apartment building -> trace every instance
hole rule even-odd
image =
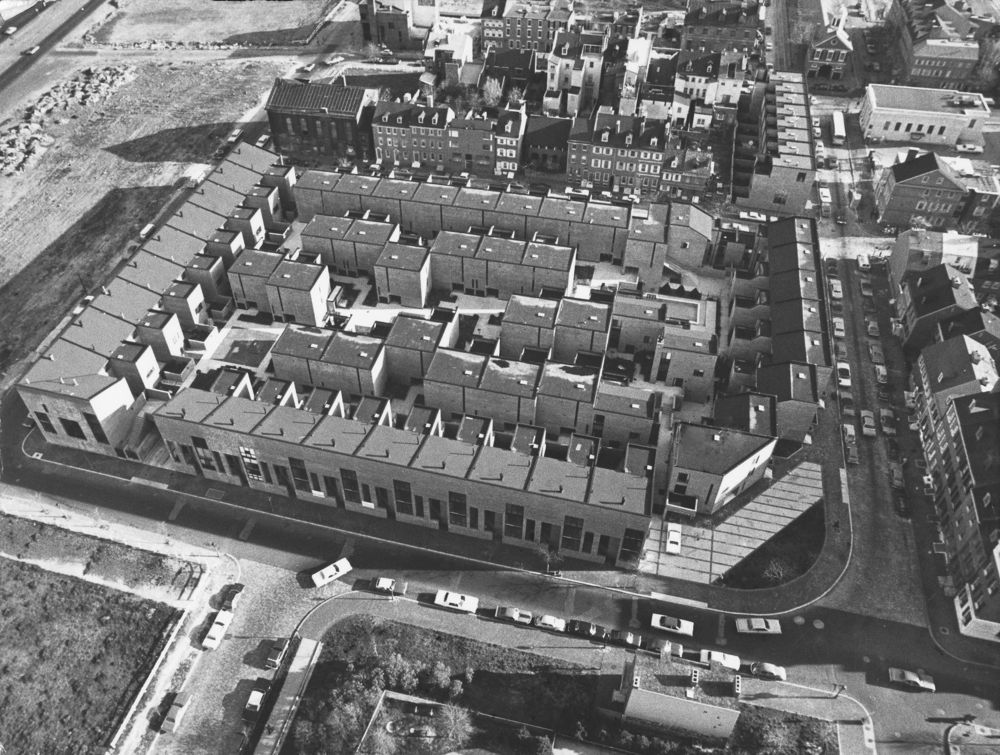
[[[561,30],[569,30],[573,25],[576,17],[572,4],[566,0],[552,0],[539,2],[535,0],[511,0],[504,10],[503,36],[500,42],[500,47],[521,50],[530,50],[544,53],[552,49],[552,45],[556,35]]]
[[[468,172],[483,176],[500,175],[520,169],[520,155],[528,119],[521,106],[521,110],[502,109],[498,110],[470,111],[463,116],[451,121],[447,129],[446,155],[448,170],[457,173]]]
[[[922,143],[954,146],[960,143],[983,144],[982,129],[991,112],[981,93],[956,93],[931,88],[874,84],[869,84],[859,114],[861,126],[866,138],[872,141],[918,141]]]
[[[353,276],[371,271],[387,243],[399,241],[401,234],[398,224],[389,220],[389,216],[367,211],[350,210],[340,217],[318,214],[313,216],[301,232],[300,237],[303,252],[317,256],[327,268],[336,273]]]
[[[1000,440],[997,436],[998,419],[997,368],[986,347],[964,334],[923,348],[913,374],[916,411],[927,468],[924,485],[934,496],[951,586],[956,592],[955,605],[960,631],[971,636],[996,641],[1000,633],[1000,608],[996,535],[998,527],[994,497],[1000,489],[1000,476],[991,459]]]
[[[804,80],[800,73],[775,72],[766,84],[757,84],[764,88],[760,112],[743,111],[737,133],[732,178],[734,203],[741,209],[755,210],[781,216],[803,213],[811,202],[816,170],[808,104]]]
[[[637,193],[658,192],[664,163],[664,147],[668,133],[667,125],[663,122],[639,117],[621,116],[602,106],[590,122],[571,132],[568,151],[567,173],[570,180],[602,188]]]
[[[506,185],[486,184],[466,179],[441,179],[432,177],[422,181],[362,176],[351,173],[308,171],[296,182],[294,195],[300,218],[310,219],[317,214],[340,216],[349,211],[384,212],[397,221],[403,231],[429,239],[444,230],[466,233],[471,228],[496,228],[511,232],[519,239],[530,239],[535,235],[556,239],[558,244],[576,247],[579,262],[609,262],[621,265],[632,215],[642,211],[630,202],[591,199],[584,201],[564,195],[541,195]]]
[[[279,78],[275,81],[265,105],[273,146],[279,153],[303,162],[333,165],[372,160],[374,154],[371,139],[371,119],[378,96],[378,89],[344,85],[340,83],[304,83],[299,81]]]
[[[990,216],[1000,202],[1000,180],[992,168],[984,163],[977,165],[964,158],[945,159],[934,153],[920,153],[911,149],[907,154],[897,156],[897,162],[883,170],[875,185],[875,204],[879,221],[890,227],[906,227],[915,226],[939,230],[955,229],[964,232],[986,232]]]
[[[714,216],[693,204],[674,202],[668,204],[651,203],[647,208],[633,210],[624,256],[623,269],[626,274],[634,274],[649,290],[655,290],[674,274],[670,264],[689,270],[701,267],[710,256],[718,237]]]
[[[546,89],[543,104],[543,111],[556,115],[566,115],[572,117],[591,112],[599,98],[603,71],[603,57],[609,41],[610,29],[602,33],[595,31],[557,31],[547,58]]]
[[[979,41],[993,24],[963,12],[945,2],[921,4],[910,0],[896,0],[889,5],[887,17],[899,32],[895,41],[902,60],[906,83],[911,86],[953,90],[966,89],[980,58]]]
[[[436,107],[412,103],[384,102],[377,103],[372,119],[372,136],[376,161],[391,161],[401,165],[417,164],[445,168],[449,155],[446,131],[456,114],[448,107]]]
[[[711,515],[764,477],[776,444],[776,438],[732,429],[680,422],[675,424],[671,448],[670,469],[666,510],[686,516]]]
[[[704,196],[715,189],[718,177],[717,164],[712,152],[699,146],[688,147],[680,146],[687,141],[674,137],[669,139],[664,152],[664,165],[660,183],[660,191],[666,193],[673,199],[690,202],[697,202]]]
[[[549,354],[553,344],[553,337],[557,314],[562,303],[554,300],[518,295],[513,295],[507,301],[501,324],[499,354],[504,359],[523,359],[527,349],[545,356]]]
[[[364,41],[380,44],[394,50],[419,50],[423,48],[428,32],[439,23],[439,9],[437,0],[364,0],[358,4]]]
[[[933,339],[938,323],[979,306],[967,276],[948,266],[943,264],[913,275],[901,288],[897,302],[897,311],[901,313],[896,335],[900,337],[906,350],[913,353],[927,346]]]
[[[748,58],[743,52],[729,52],[687,53],[682,55],[682,60],[676,68],[674,86],[675,100],[677,93],[705,105],[726,105],[735,106],[743,90],[747,74]],[[677,111],[670,120],[684,129],[689,118],[687,112]]]
[[[708,0],[689,0],[681,31],[681,49],[687,51],[719,52],[736,50],[745,54],[754,53],[763,43],[763,24],[762,7],[756,2],[741,3],[730,0],[715,3]]]
[[[522,161],[526,168],[552,173],[563,173],[567,172],[568,152],[568,142],[573,122],[571,118],[552,117],[543,115],[532,115],[526,119],[527,121],[522,150]]]

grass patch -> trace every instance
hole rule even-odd
[[[174,609],[112,589],[45,571],[34,566],[0,558],[0,646],[4,650],[0,666],[0,738],[8,752],[77,753],[94,751],[109,739],[159,654],[165,637],[178,613]]]
[[[772,709],[746,706],[741,713],[726,750],[727,755],[755,755],[760,752],[772,755],[832,755],[839,751],[835,727],[832,723]]]
[[[801,516],[719,578],[715,583],[741,589],[756,589],[770,587],[786,583],[804,574],[812,565],[821,553],[825,537],[825,525],[823,505],[819,501]]]
[[[550,729],[574,732],[577,720],[589,716],[594,708],[599,677],[575,664],[545,658],[444,633],[367,616],[354,616],[337,623],[324,638],[323,652],[302,702],[285,753],[345,752],[354,750],[384,688],[453,703],[465,708]]]

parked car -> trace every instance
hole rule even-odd
[[[862,280],[860,283],[860,288],[862,296],[867,297],[873,297],[874,293],[872,285],[868,282]]]
[[[880,330],[877,322],[873,321],[869,321],[867,324],[867,335],[874,338],[880,338]]]
[[[408,583],[404,581],[385,577],[377,577],[372,580],[372,590],[377,593],[385,595],[396,596],[404,596],[408,588]]]
[[[174,698],[161,724],[160,729],[161,733],[173,733],[180,725],[181,721],[185,714],[191,697],[190,693],[182,691],[175,694]]]
[[[259,136],[255,142],[255,146],[259,148],[265,148],[269,143],[271,138],[269,134],[263,134]]]
[[[905,487],[905,481],[902,466],[896,462],[889,463],[890,481],[892,488],[901,489]]]
[[[889,681],[894,684],[918,691],[923,691],[936,692],[936,686],[932,677],[926,674],[916,671],[907,670],[894,667],[890,667],[888,670]]]
[[[838,260],[834,258],[829,258],[825,260],[825,269],[828,278],[837,278],[839,273]]]
[[[840,403],[842,416],[853,420],[856,416],[855,406],[852,396],[843,393],[840,397]]]
[[[28,56],[32,56],[36,54],[40,50],[40,46],[36,45],[24,51],[24,55]]]
[[[679,554],[681,550],[682,525],[675,523],[667,523],[667,535],[666,552],[670,554]]]
[[[857,437],[855,425],[852,423],[844,423],[842,426],[845,444],[856,444]]]
[[[884,353],[879,345],[874,343],[868,344],[868,349],[871,362],[875,365],[884,365],[885,363]]]
[[[857,446],[854,444],[846,444],[846,457],[847,463],[855,465],[859,464],[859,458]]]
[[[347,574],[352,570],[352,566],[347,558],[342,558],[321,568],[312,574],[311,577],[314,586],[319,587],[323,586]]]
[[[709,663],[716,663],[730,670],[739,671],[742,665],[739,657],[735,655],[715,650],[702,650],[701,655],[704,662]]]
[[[862,435],[866,437],[876,437],[877,432],[874,414],[871,410],[865,409],[860,412],[861,419]]]
[[[233,612],[244,590],[245,585],[241,583],[235,583],[228,586],[224,592],[221,606],[222,610]]]
[[[983,146],[981,145],[970,143],[958,143],[956,146],[957,151],[964,153],[981,154],[984,150]]]
[[[909,519],[911,511],[909,503],[904,495],[897,493],[893,496],[893,503],[896,514],[905,519]]]
[[[243,720],[251,723],[255,723],[261,712],[270,687],[270,681],[262,677],[257,678],[246,702],[242,716]]]
[[[885,407],[879,409],[879,421],[883,434],[894,436],[897,434],[896,425],[896,418],[894,412],[891,408],[883,408]]]
[[[286,638],[279,638],[272,643],[265,660],[265,668],[272,669],[278,668],[281,664],[286,654],[290,641]]]
[[[441,590],[436,593],[433,605],[450,610],[472,614],[476,612],[478,608],[478,598],[471,596],[445,590]]]
[[[878,384],[885,385],[888,383],[888,376],[887,371],[884,365],[875,365],[875,371],[876,381]]]
[[[234,144],[239,141],[243,134],[243,128],[235,128],[230,134],[227,138],[227,144]]]
[[[763,634],[781,634],[781,629],[780,620],[758,617],[736,618],[736,628],[738,633]]]
[[[842,286],[839,280],[830,280],[830,289],[831,297],[836,300],[840,300],[843,299],[843,291]]]
[[[533,620],[533,613],[513,607],[498,607],[495,611],[494,618],[499,621],[505,621],[525,625],[530,625]]]
[[[608,632],[604,627],[588,622],[574,619],[568,622],[566,629],[567,633],[582,637],[599,641],[603,641],[607,638]]]
[[[836,363],[838,386],[841,388],[845,388],[850,389],[852,386],[850,365],[846,362],[841,361]]]
[[[541,615],[533,620],[533,625],[537,628],[555,632],[564,633],[566,630],[566,620],[550,615]]]
[[[878,385],[876,387],[876,394],[879,401],[890,402],[890,395],[888,390],[886,386]]]
[[[642,643],[642,636],[625,630],[614,630],[608,634],[608,641],[614,644],[632,648],[639,648]]]
[[[845,322],[842,317],[834,317],[832,319],[834,331],[834,338],[845,338],[846,335]]]
[[[763,662],[753,662],[750,667],[750,673],[760,678],[767,679],[785,681],[787,678],[787,672],[784,667],[769,663]]]
[[[311,73],[317,67],[317,63],[311,63],[300,66],[297,70],[302,73]]]
[[[210,650],[218,648],[227,631],[233,619],[233,614],[229,611],[221,610],[216,613],[212,624],[207,632],[202,644],[204,649]]]
[[[677,618],[662,614],[652,613],[651,624],[652,628],[680,635],[693,636],[694,624],[690,621]]]

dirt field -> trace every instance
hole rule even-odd
[[[0,371],[30,351],[83,293],[97,287],[124,258],[139,229],[154,217],[190,167],[205,160],[224,139],[234,121],[256,104],[289,61],[277,58],[266,61],[225,61],[208,63],[144,64],[138,67],[133,78],[103,102],[95,105],[72,105],[69,110],[53,112],[43,127],[56,141],[22,176],[0,179],[0,232],[5,252],[0,261],[0,312],[4,312],[4,327],[0,337]]]
[[[33,566],[0,558],[0,644],[4,649],[0,675],[0,739],[9,752],[94,752],[108,739],[159,652],[163,637],[177,615],[175,609],[83,581],[48,572]]]
[[[315,23],[335,4],[336,0],[285,0],[281,2],[209,2],[205,0],[177,0],[167,3],[162,0],[120,0],[120,10],[87,32],[96,42],[107,44],[130,44],[154,40],[187,43],[231,42],[253,44],[290,44],[306,40]]]

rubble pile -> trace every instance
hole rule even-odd
[[[72,80],[57,85],[39,97],[37,101],[26,108],[20,122],[0,132],[0,175],[9,176],[24,171],[30,158],[53,143],[54,139],[43,130],[47,120],[54,113],[67,110],[74,105],[87,106],[100,102],[126,81],[134,70],[132,66],[121,65],[102,68],[87,68]]]

